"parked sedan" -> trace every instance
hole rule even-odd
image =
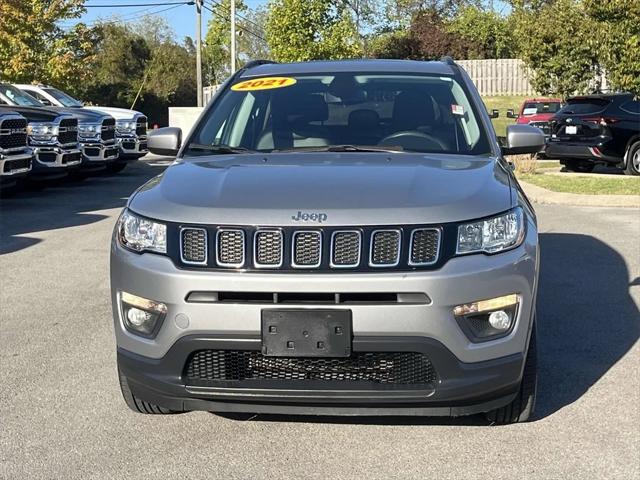
[[[640,175],[640,101],[630,93],[618,93],[614,94],[578,96],[568,99],[567,103],[551,120],[551,137],[546,148],[546,155],[551,158],[557,158],[569,170],[584,172],[592,171],[596,164],[613,165],[625,170],[628,175]]]

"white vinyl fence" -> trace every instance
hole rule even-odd
[[[465,69],[475,84],[478,89],[480,94],[484,96],[509,95],[532,95],[534,92],[528,80],[528,72],[522,60],[518,59],[490,59],[488,60],[460,60],[456,62]]]

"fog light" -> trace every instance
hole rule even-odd
[[[503,331],[508,329],[511,323],[510,316],[503,310],[499,310],[491,313],[488,320],[490,325],[497,330]]]
[[[120,296],[123,320],[126,328],[136,334],[148,337],[153,337],[157,332],[167,312],[167,307],[165,304],[134,295],[130,294],[126,292],[122,292]]]

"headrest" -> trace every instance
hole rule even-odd
[[[288,121],[301,121],[305,122],[318,121],[326,121],[328,118],[328,107],[322,94],[297,94],[287,98],[285,96],[287,102],[286,109]]]
[[[433,101],[428,94],[421,92],[409,90],[402,92],[396,96],[393,108],[392,121],[394,128],[398,130],[413,130],[420,126],[430,125],[435,119],[435,111]]]

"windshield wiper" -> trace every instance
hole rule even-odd
[[[246,153],[253,153],[254,151],[241,146],[235,147],[221,144],[219,145],[193,144],[194,143],[188,145],[188,150],[206,151],[207,152],[219,154]]]
[[[320,152],[379,152],[390,153],[401,152],[405,149],[399,146],[359,146],[347,144],[343,145],[335,145],[311,147],[302,147],[283,149],[275,149],[271,152],[293,152],[297,151]]]

